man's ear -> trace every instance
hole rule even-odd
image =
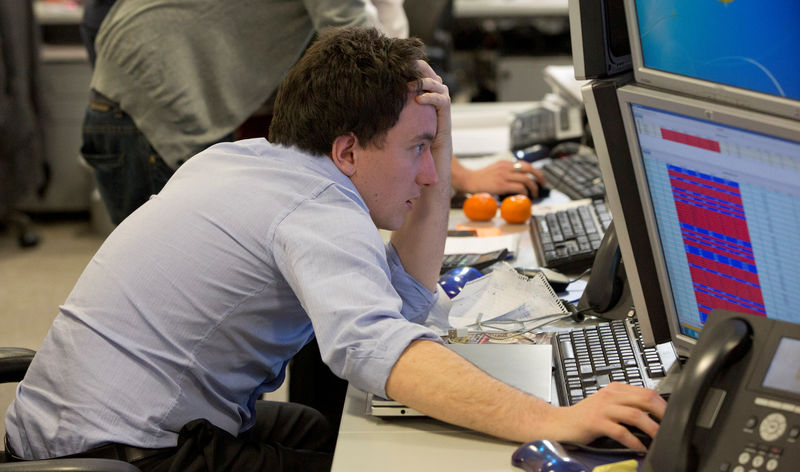
[[[357,139],[354,134],[350,133],[351,134],[339,136],[335,139],[332,146],[331,155],[332,160],[339,170],[349,177],[351,177],[355,174],[357,157],[356,155]]]

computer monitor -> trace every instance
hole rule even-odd
[[[795,0],[775,0],[768,2],[753,2],[729,0],[705,1],[677,0],[625,0],[625,5],[634,73],[637,83],[680,92],[800,120],[800,33],[798,26],[800,15],[800,3]]]
[[[710,311],[719,308],[800,323],[800,313],[795,307],[795,298],[800,292],[800,249],[797,244],[800,231],[800,122],[634,85],[627,85],[617,90],[636,180],[628,184],[638,186],[648,232],[673,342],[680,353],[689,354]]]
[[[660,286],[655,271],[654,259],[645,224],[641,201],[638,190],[633,183],[635,179],[617,95],[618,88],[631,82],[633,78],[631,72],[614,78],[592,81],[582,87],[584,106],[606,193],[606,202],[613,219],[629,289],[642,333],[643,342],[647,347],[670,341],[671,337]]]
[[[631,70],[632,62],[623,0],[569,0],[568,5],[572,54],[576,79],[590,79],[610,77]]]

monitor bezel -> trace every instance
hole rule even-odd
[[[630,53],[620,56],[613,54],[610,35],[618,33],[610,29],[609,20],[609,2],[622,0],[568,0],[568,7],[571,44],[575,78],[579,80],[607,78],[626,73],[631,70],[632,62]]]
[[[628,29],[633,72],[636,82],[645,85],[695,96],[715,101],[723,102],[734,106],[800,120],[800,100],[786,98],[733,86],[659,70],[645,66],[639,32],[636,10],[636,0],[624,0],[627,25]]]
[[[680,355],[688,355],[697,340],[681,333],[666,267],[664,252],[655,222],[655,215],[642,162],[642,157],[638,143],[638,137],[632,116],[631,105],[638,104],[703,120],[718,123],[797,142],[800,135],[800,121],[791,120],[750,110],[745,110],[724,104],[650,88],[637,84],[631,84],[618,88],[617,93],[636,181],[644,213],[644,218],[655,262],[655,267],[661,289],[673,344]]]
[[[591,81],[582,87],[585,110],[605,188],[607,206],[612,215],[628,284],[641,331],[643,344],[648,347],[670,341],[671,335],[662,301],[663,295],[653,270],[653,258],[648,236],[644,228],[642,209],[638,191],[633,180],[633,173],[616,91],[621,86],[632,83],[633,77],[631,72],[617,77]]]

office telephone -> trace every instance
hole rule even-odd
[[[716,310],[711,313],[671,396],[659,432],[639,470],[658,472],[727,471],[734,472],[755,470],[774,471],[798,470],[800,463],[800,334],[800,325],[734,312]]]
[[[586,314],[613,320],[626,318],[633,307],[632,295],[629,288],[613,220],[607,228],[602,241],[596,252],[589,281],[578,304],[578,310],[588,310]]]

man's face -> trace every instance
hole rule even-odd
[[[437,130],[436,112],[433,106],[417,104],[414,98],[415,94],[411,93],[396,125],[389,130],[381,147],[355,145],[356,158],[355,171],[351,179],[369,208],[372,219],[378,228],[392,230],[400,228],[406,213],[411,210],[420,196],[423,187],[435,184],[438,180],[430,147]]]

